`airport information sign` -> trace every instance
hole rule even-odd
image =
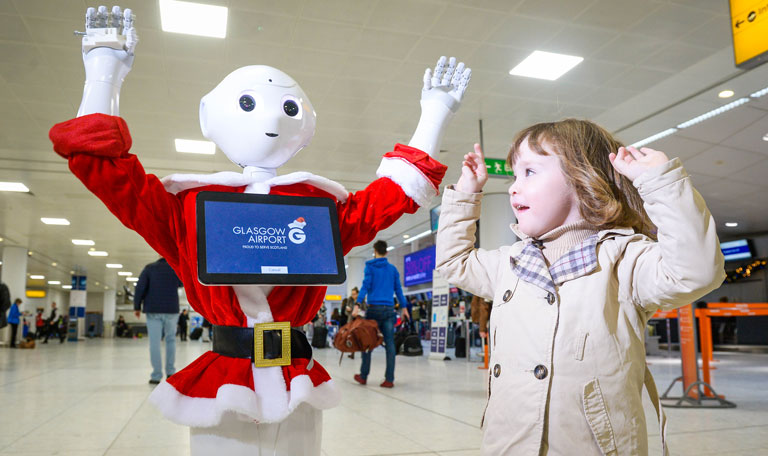
[[[768,60],[768,0],[730,0],[731,29],[732,33],[735,63],[738,68],[753,68]]]

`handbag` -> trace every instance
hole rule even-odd
[[[376,321],[361,318],[357,318],[340,328],[334,338],[333,346],[343,353],[372,350],[383,343],[383,335],[380,331]]]

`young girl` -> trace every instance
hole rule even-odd
[[[490,334],[489,398],[484,416],[483,455],[571,454],[576,455],[645,455],[648,451],[641,392],[645,383],[658,411],[658,395],[645,363],[644,332],[648,318],[657,310],[675,308],[693,302],[720,285],[724,278],[723,263],[713,219],[680,162],[650,148],[624,147],[606,131],[590,122],[570,119],[531,126],[518,134],[508,157],[516,179],[509,189],[510,201],[518,223],[511,226],[520,241],[493,251],[473,248],[475,224],[480,215],[481,190],[488,179],[480,146],[464,157],[462,174],[455,188],[445,189],[437,239],[437,270],[451,283],[493,301]],[[664,445],[664,419],[660,417]]]

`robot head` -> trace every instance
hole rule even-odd
[[[239,68],[228,75],[209,93],[200,100],[200,122],[203,135],[215,143],[231,161],[242,167],[253,166],[264,168],[277,168],[285,163],[310,142],[315,130],[316,116],[311,102],[300,87],[290,76],[272,67],[259,65]]]

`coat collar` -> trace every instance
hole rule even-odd
[[[164,177],[161,181],[169,193],[176,194],[186,190],[209,185],[218,185],[234,187],[246,187],[245,193],[268,194],[272,187],[302,183],[306,183],[329,193],[343,203],[347,200],[349,193],[341,184],[321,176],[318,176],[308,172],[296,172],[275,177],[263,182],[256,181],[253,177],[234,172],[221,172],[212,174],[174,174]]]
[[[555,294],[558,287],[566,282],[589,274],[597,268],[597,246],[600,242],[618,236],[636,234],[632,228],[615,228],[601,231],[583,241],[572,248],[564,255],[547,268],[544,256],[531,237],[523,235],[516,224],[512,224],[511,229],[522,238],[518,248],[513,248],[510,255],[510,266],[517,276],[535,286]]]

